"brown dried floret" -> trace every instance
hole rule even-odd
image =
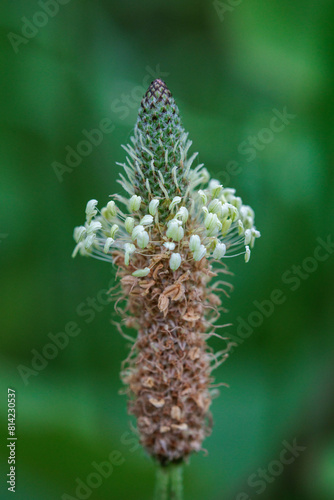
[[[126,385],[129,398],[129,411],[137,417],[137,424],[141,443],[151,455],[164,464],[185,459],[192,453],[201,450],[204,438],[211,432],[211,417],[209,410],[211,400],[212,368],[217,362],[206,343],[206,331],[210,328],[220,302],[213,289],[208,284],[212,276],[216,276],[207,260],[203,258],[199,263],[185,257],[178,271],[171,271],[165,254],[159,253],[155,256],[146,256],[137,254],[133,259],[133,267],[138,268],[150,267],[152,271],[151,275],[139,280],[131,276],[132,268],[124,265],[120,272],[122,276],[122,286],[127,299],[127,315],[136,317],[138,328],[137,338],[125,363],[122,375],[123,381]]]

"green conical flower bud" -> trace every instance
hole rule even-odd
[[[129,156],[128,163],[132,166],[124,165],[129,181],[123,177],[121,183],[128,192],[141,197],[144,204],[148,205],[153,198],[161,199],[164,209],[177,196],[185,197],[190,183],[189,171],[192,163],[197,154],[188,159],[187,154],[192,142],[187,140],[187,136],[182,125],[178,108],[170,91],[162,80],[158,79],[152,82],[141,103],[134,132],[134,137],[131,138],[132,144],[124,147]]]
[[[162,80],[155,80],[150,86],[142,100],[134,133],[133,144],[134,150],[139,162],[140,169],[145,177],[145,184],[139,172],[136,173],[136,194],[140,194],[144,200],[148,202],[148,192],[146,182],[148,182],[153,195],[165,198],[167,193],[169,199],[173,199],[176,194],[184,194],[188,183],[185,174],[185,167],[187,136],[182,125],[178,108],[170,91]],[[174,175],[171,170],[176,167]],[[164,192],[161,183],[165,189]]]

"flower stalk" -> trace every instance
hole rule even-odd
[[[178,464],[179,465],[170,465],[166,467],[158,466],[156,472],[156,487],[154,500],[183,500],[183,487],[182,474],[183,472],[182,465]]]
[[[124,146],[127,156],[119,181],[127,195],[113,194],[106,206],[99,210],[97,200],[90,200],[86,207],[86,223],[74,229],[75,248],[73,255],[91,256],[110,263],[116,268],[120,286],[116,307],[122,317],[122,323],[118,327],[122,333],[122,325],[137,330],[127,359],[123,362],[121,375],[128,397],[129,413],[135,415],[141,444],[162,467],[158,469],[157,498],[166,498],[167,493],[180,500],[182,487],[180,464],[194,452],[202,450],[202,443],[211,430],[210,404],[217,391],[213,384],[212,371],[227,358],[228,347],[214,353],[207,342],[212,336],[219,337],[216,322],[224,308],[218,290],[228,297],[231,285],[223,279],[212,279],[230,274],[225,261],[232,256],[244,255],[245,261],[249,261],[255,241],[261,235],[254,225],[254,211],[235,194],[235,190],[221,185],[218,180],[212,179],[203,164],[194,165],[198,153],[188,154],[192,143],[183,127],[178,108],[166,84],[160,80],[154,80],[142,100],[131,144]],[[118,303],[124,303],[123,310],[119,309]]]

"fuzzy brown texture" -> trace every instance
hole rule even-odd
[[[181,267],[175,272],[171,271],[168,264],[169,256],[162,246],[155,255],[138,255],[129,266],[124,265],[123,253],[114,253],[114,261],[119,267],[123,296],[127,301],[124,321],[127,326],[137,328],[138,335],[123,366],[122,377],[129,399],[129,412],[136,416],[141,443],[151,455],[163,465],[183,460],[193,452],[201,451],[203,439],[211,432],[211,416],[209,409],[212,398],[212,370],[225,359],[227,350],[214,354],[205,341],[215,332],[214,321],[218,319],[221,301],[214,292],[217,284],[208,287],[209,280],[218,274],[212,271],[211,266],[204,257],[200,262],[183,259]],[[147,266],[151,268],[150,274],[144,278],[134,278],[131,274],[136,268],[143,268]],[[229,273],[223,266],[218,272]]]

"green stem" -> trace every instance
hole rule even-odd
[[[170,499],[173,500],[182,500],[183,498],[183,472],[182,465],[173,465],[175,466],[171,466],[170,476],[171,480],[170,489]]]
[[[156,481],[155,500],[182,500],[183,498],[182,470],[182,465],[170,465],[166,467],[157,466]]]
[[[156,477],[155,500],[168,500],[168,493],[169,477],[169,473],[168,468],[160,467],[162,466],[157,466]]]

